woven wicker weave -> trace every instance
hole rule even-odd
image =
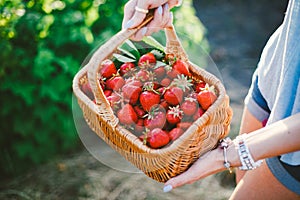
[[[183,172],[197,159],[206,152],[214,148],[220,139],[224,138],[229,131],[230,124],[232,115],[232,111],[229,105],[229,99],[221,82],[213,75],[209,73],[190,62],[179,40],[173,27],[165,29],[167,42],[166,43],[165,52],[174,54],[178,58],[187,61],[193,77],[201,79],[214,86],[217,91],[218,97],[214,104],[196,121],[188,128],[184,134],[170,145],[160,149],[152,149],[145,145],[132,133],[119,125],[118,119],[114,114],[99,84],[98,79],[99,64],[104,60],[111,57],[112,53],[127,39],[131,37],[140,27],[135,29],[125,30],[120,31],[94,53],[88,64],[79,71],[74,78],[73,83],[73,91],[83,112],[85,119],[92,130],[109,145],[118,152],[126,159],[154,180],[161,182],[165,182],[171,178]],[[87,81],[87,76],[95,97],[96,104],[87,97],[80,88],[83,82]],[[144,24],[151,20],[150,16]]]

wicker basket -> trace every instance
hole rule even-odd
[[[119,153],[126,159],[142,171],[148,176],[157,181],[164,182],[188,169],[193,162],[206,152],[214,148],[220,139],[224,138],[229,131],[230,124],[232,115],[232,111],[229,105],[229,99],[221,82],[213,75],[209,73],[190,62],[179,40],[173,27],[165,29],[166,39],[166,43],[165,52],[174,54],[178,58],[188,62],[190,71],[193,77],[202,79],[211,85],[214,85],[218,93],[218,97],[214,104],[196,121],[186,131],[182,136],[166,147],[159,149],[152,149],[145,145],[132,133],[119,125],[118,119],[114,114],[98,82],[98,77],[99,65],[105,58],[110,58],[112,54],[124,41],[132,36],[142,25],[139,28],[120,31],[94,53],[90,60],[75,76],[73,82],[73,89],[83,113],[85,119],[91,129],[109,145]],[[87,97],[81,89],[81,84],[87,80],[87,76],[95,97],[96,104]],[[151,20],[149,16],[144,24]]]

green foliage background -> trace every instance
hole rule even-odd
[[[123,6],[128,0],[66,0],[62,1],[56,0],[31,0],[27,1],[17,0],[0,0],[0,58],[1,62],[0,69],[0,147],[0,169],[1,175],[11,176],[18,174],[28,167],[47,161],[57,155],[72,152],[78,149],[80,142],[75,129],[72,114],[72,80],[87,55],[98,45],[120,30],[123,13]],[[186,0],[181,8],[175,8],[175,26],[179,32],[185,33],[191,40],[207,49],[208,45],[205,39],[205,30],[195,15],[195,11],[192,6],[192,0]],[[185,45],[191,45],[187,41]]]

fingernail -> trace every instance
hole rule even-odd
[[[164,8],[167,12],[169,10],[169,6],[167,2],[164,6]]]
[[[163,12],[162,6],[159,6],[158,8],[158,12],[161,16]]]
[[[165,192],[166,193],[171,191],[173,189],[172,185],[166,185],[165,187],[164,185],[163,192]]]
[[[170,19],[173,20],[173,16],[174,18],[173,13],[173,12],[170,12]]]
[[[143,27],[141,31],[142,35],[144,36],[145,35],[147,31],[147,27]]]
[[[129,20],[125,25],[124,28],[126,29],[130,28],[133,24],[133,20]]]

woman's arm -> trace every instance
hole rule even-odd
[[[272,124],[268,126],[252,132],[246,135],[245,140],[252,156],[255,161],[262,159],[268,158],[295,151],[300,150],[300,113],[299,113],[285,119]],[[222,171],[226,169],[223,164],[224,160],[223,153],[223,149],[217,148],[207,153],[201,157],[185,172],[180,175],[171,179],[165,183],[164,191],[169,191],[173,188],[181,186],[188,183],[192,183],[200,179],[212,174]],[[241,164],[237,150],[234,144],[232,142],[228,148],[227,153],[227,157],[232,167],[236,167],[241,166]]]

